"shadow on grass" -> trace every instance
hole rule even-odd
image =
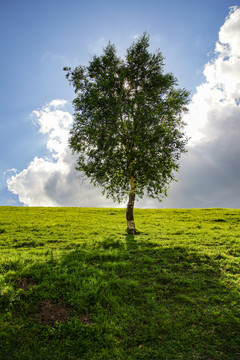
[[[138,250],[139,248],[138,243],[135,239],[135,236],[133,235],[128,235],[130,234],[126,235],[125,242],[126,240],[126,246],[128,250]]]
[[[234,285],[229,283],[220,270],[219,259],[181,247],[162,247],[151,242],[143,242],[132,235],[127,235],[124,243],[108,238],[91,249],[83,248],[69,252],[56,261],[52,259],[41,264],[30,267],[20,276],[24,279],[31,278],[34,285],[24,290],[16,287],[2,298],[0,344],[0,360],[49,359],[53,360],[82,359],[163,359],[236,360],[240,358],[239,304],[239,295]],[[53,304],[63,304],[72,311],[66,322],[57,321],[50,326],[39,322],[37,314],[39,302],[49,301]],[[17,272],[12,277],[12,284],[19,284],[20,278]]]

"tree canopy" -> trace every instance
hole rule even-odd
[[[189,94],[187,90],[178,88],[178,82],[172,73],[163,73],[164,59],[160,51],[149,53],[149,37],[146,33],[128,48],[124,59],[118,58],[115,46],[109,43],[101,56],[93,56],[88,66],[79,66],[72,70],[69,66],[63,69],[67,72],[66,77],[75,89],[76,97],[73,101],[75,111],[74,116],[74,122],[70,135],[69,146],[78,156],[76,168],[86,174],[94,185],[102,187],[104,194],[119,202],[129,197],[129,201],[127,209],[128,231],[135,234],[135,226],[133,216],[133,209],[135,197],[142,198],[145,194],[150,197],[160,199],[167,194],[169,183],[174,179],[175,173],[179,168],[179,161],[181,153],[185,152],[187,139],[184,133],[183,113],[187,111],[187,106],[189,99]]]

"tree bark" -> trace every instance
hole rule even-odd
[[[132,176],[131,181],[131,188],[129,196],[129,200],[127,206],[126,214],[127,224],[127,230],[128,234],[134,235],[136,234],[136,230],[135,225],[133,213],[134,204],[136,192],[136,182],[134,178]]]

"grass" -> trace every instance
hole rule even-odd
[[[239,272],[240,246],[240,210],[220,209],[178,210],[134,210],[139,236],[126,235],[125,211],[121,209],[71,208],[40,208],[0,207],[0,360],[58,360],[97,359],[110,360],[118,359],[199,360],[240,360],[240,316],[239,299],[240,277]]]

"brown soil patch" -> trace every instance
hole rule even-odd
[[[37,317],[43,325],[52,325],[56,322],[65,322],[71,315],[71,308],[68,307],[64,304],[54,304],[49,300],[44,300],[46,301],[39,302],[38,305],[38,312]]]
[[[35,286],[35,281],[33,279],[29,278],[23,278],[19,280],[16,287],[19,289],[28,290],[28,288],[33,286],[34,284]]]

